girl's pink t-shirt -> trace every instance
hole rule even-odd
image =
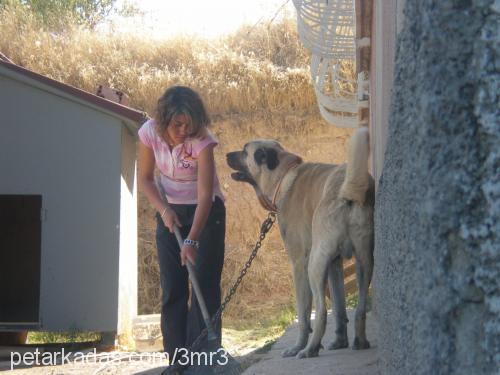
[[[209,130],[203,138],[187,138],[184,143],[176,146],[171,150],[167,143],[157,134],[155,127],[155,121],[152,118],[142,125],[138,133],[140,139],[143,144],[154,151],[156,165],[160,172],[161,180],[162,185],[165,191],[168,202],[174,204],[197,204],[197,186],[198,156],[203,149],[210,145],[217,145],[218,141]],[[216,172],[214,171],[213,199],[217,196],[224,201],[224,199]]]

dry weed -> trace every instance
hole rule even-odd
[[[339,163],[345,160],[345,144],[350,131],[327,126],[319,117],[314,94],[310,84],[307,54],[298,40],[294,20],[285,20],[268,26],[244,27],[236,33],[217,40],[206,40],[180,37],[160,42],[118,33],[103,35],[70,25],[63,33],[48,32],[22,8],[7,7],[0,11],[0,50],[18,64],[40,73],[91,92],[101,83],[124,91],[131,97],[131,106],[152,113],[156,100],[165,88],[174,84],[184,84],[197,89],[205,100],[214,119],[213,130],[221,142],[216,149],[216,163],[221,184],[226,197],[227,219],[226,257],[223,278],[224,292],[235,281],[256,240],[260,224],[266,213],[258,204],[251,187],[233,181],[225,161],[225,153],[242,147],[244,143],[254,138],[273,138],[308,161]],[[227,310],[226,317],[233,321],[260,320],[268,312],[274,312],[289,304],[293,296],[289,266],[283,245],[276,227],[266,240],[248,275]],[[160,309],[159,275],[154,240],[154,212],[143,196],[139,193],[139,313],[157,313]]]

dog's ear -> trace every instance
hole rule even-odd
[[[265,163],[266,163],[267,167],[271,170],[275,169],[278,165],[279,163],[277,151],[271,148],[258,148],[254,154],[254,158],[257,165],[261,165]]]

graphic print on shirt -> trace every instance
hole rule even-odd
[[[178,159],[178,163],[177,167],[188,168],[194,169],[195,165],[195,160],[192,155],[193,153],[193,148],[191,143],[188,144],[184,143],[179,154]]]
[[[194,181],[192,180],[196,180],[197,170],[197,160],[193,156],[193,146],[191,142],[186,142],[172,153],[174,163],[175,179]]]

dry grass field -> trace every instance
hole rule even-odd
[[[225,164],[225,153],[242,148],[243,144],[254,138],[273,138],[308,161],[340,163],[345,161],[345,150],[350,131],[329,126],[320,118],[309,76],[308,56],[298,40],[295,20],[286,20],[254,27],[244,27],[234,34],[212,40],[181,37],[162,41],[150,40],[120,33],[106,34],[89,31],[69,24],[65,32],[48,32],[32,17],[22,9],[8,8],[0,13],[0,51],[20,65],[53,78],[94,93],[97,86],[103,84],[122,90],[130,96],[131,106],[151,114],[157,99],[165,88],[174,84],[188,85],[199,91],[206,102],[213,119],[213,130],[221,143],[216,149],[216,160],[219,178],[226,198],[227,218],[226,258],[223,276],[223,287],[225,292],[238,275],[256,240],[261,222],[267,214],[259,205],[250,186],[231,181],[229,168]],[[225,320],[228,327],[238,327],[272,320],[292,304],[293,295],[289,263],[276,227],[269,236],[226,313]],[[159,277],[155,251],[153,210],[141,194],[139,204],[139,313],[159,312]]]

